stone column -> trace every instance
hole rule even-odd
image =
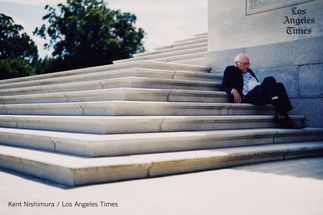
[[[251,58],[251,67],[261,81],[266,76],[273,76],[279,81],[284,83],[291,98],[294,108],[291,113],[305,115],[307,126],[323,127],[323,0],[208,0],[208,38],[209,40],[208,51],[206,58],[207,63],[212,67],[212,72],[223,73],[224,68],[228,65],[232,65],[234,57],[239,53],[246,53]]]

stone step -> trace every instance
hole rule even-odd
[[[155,61],[166,62],[172,62],[182,60],[189,60],[197,58],[204,58],[206,54],[206,52],[195,52],[197,53],[192,53],[175,56],[169,57],[158,58],[154,58]],[[187,65],[189,64],[184,64]]]
[[[155,57],[152,59],[148,59],[150,60],[158,62],[170,62],[183,59],[187,59],[200,57],[204,57],[206,53],[207,52],[204,51],[200,52],[190,53],[173,56],[165,57]],[[132,59],[125,59],[113,61],[114,64],[129,62],[137,61],[142,59],[130,58]]]
[[[274,121],[272,116],[247,116],[243,115],[233,116],[48,116],[26,115],[0,115],[0,127],[10,128],[28,129],[67,132],[73,132],[95,134],[112,134],[135,133],[163,132],[184,131],[218,130],[235,129],[241,129],[270,128],[277,127],[277,125]],[[300,122],[304,120],[304,116],[291,116],[291,118]]]
[[[2,89],[17,88],[21,87],[38,86],[42,86],[46,85],[67,83],[83,81],[98,80],[113,78],[128,77],[134,77],[157,78],[169,79],[188,80],[213,81],[217,80],[220,81],[222,80],[222,75],[211,73],[174,70],[146,69],[148,68],[128,68],[126,69],[122,69],[110,71],[93,72],[86,74],[73,75],[73,77],[67,76],[50,78],[46,78],[38,80],[34,80],[19,82],[8,83],[0,85],[0,90]]]
[[[208,37],[204,37],[206,38],[198,38],[188,41],[184,41],[174,42],[175,45],[185,45],[199,43],[204,42],[208,42]]]
[[[65,71],[50,73],[38,75],[22,77],[9,79],[0,80],[0,86],[3,84],[9,83],[26,81],[35,80],[40,80],[48,78],[68,76],[73,79],[73,75],[88,74],[94,72],[115,70],[129,68],[145,68],[152,69],[173,70],[177,70],[197,72],[203,72],[208,73],[211,68],[209,67],[188,65],[175,63],[165,62],[161,62],[145,60],[139,60],[132,62],[126,62],[117,64],[113,64],[101,66],[92,67]]]
[[[190,41],[196,39],[195,37],[192,37],[184,39],[176,40],[173,41],[174,43],[177,42]],[[202,36],[203,39],[205,36]]]
[[[174,43],[179,43],[186,42],[191,41],[189,42],[194,41],[198,39],[205,39],[206,37],[206,40],[208,36],[206,35],[198,35],[200,36],[195,36],[190,38],[179,40],[175,40]]]
[[[201,39],[203,40],[199,40],[192,43],[193,42],[185,43],[178,43],[160,47],[153,49],[157,51],[163,50],[167,50],[168,49],[177,47],[177,48],[181,47],[185,47],[193,45],[200,44],[205,43],[203,44],[208,44],[208,41],[205,39]]]
[[[206,48],[207,50],[208,44],[206,43],[197,43],[195,44],[186,46],[174,47],[162,50],[157,50],[149,51],[141,53],[136,54],[132,55],[135,57],[148,56],[152,56],[157,54],[166,53],[170,53],[172,52],[185,50],[197,48]]]
[[[114,88],[110,89],[89,90],[66,92],[48,93],[32,94],[22,95],[4,96],[0,96],[0,104],[12,104],[35,103],[44,103],[67,102],[75,102],[98,101],[120,100],[129,101],[158,101],[181,102],[210,102],[217,103],[230,102],[229,97],[225,92],[215,91],[182,90],[178,89],[159,89],[137,88]]]
[[[203,33],[193,35],[196,37],[201,36],[207,36],[208,34],[208,32]]]
[[[271,115],[275,113],[272,105],[267,105],[257,106],[249,104],[221,103],[182,102],[167,102],[145,101],[97,101],[95,102],[85,102],[51,103],[16,104],[4,104],[0,105],[0,114],[23,115],[54,115],[101,116],[153,116],[186,115],[255,115]]]
[[[123,77],[121,78],[113,78],[105,79],[90,81],[82,81],[69,83],[57,84],[53,84],[41,86],[24,87],[5,89],[0,89],[0,96],[13,95],[22,95],[40,93],[44,93],[65,92],[86,90],[101,89],[113,88],[128,87],[140,88],[163,89],[172,89],[207,90],[218,90],[222,82],[210,81],[200,81],[182,80],[170,79],[154,78],[132,77]]]
[[[256,129],[223,130],[213,131],[168,132],[150,133],[110,134],[92,134],[49,131],[9,128],[0,128],[0,144],[53,152],[88,157],[96,157],[119,156],[154,153],[195,150],[245,146],[307,141],[323,140],[323,128],[287,129],[268,128]]]
[[[191,54],[203,52],[207,52],[207,47],[199,47],[197,48],[188,49],[169,52],[156,54],[153,55],[137,56],[136,57],[122,60],[118,60],[115,62],[127,62],[140,59],[141,60],[155,60],[161,58],[169,57],[178,56],[186,54]]]
[[[0,167],[6,169],[39,178],[44,180],[58,183],[70,187],[93,184],[155,177],[177,174],[226,168],[234,166],[252,164],[265,162],[319,156],[323,156],[323,141],[316,141],[314,142],[308,142],[272,144],[266,145],[219,149],[164,153],[102,158],[85,158],[32,150],[4,146],[0,146]]]
[[[197,48],[206,48],[208,47],[208,43],[202,42],[204,43],[188,44],[190,45],[180,46],[174,46],[172,45],[168,48],[157,50],[149,51],[142,53],[134,54],[134,57],[140,56],[153,55],[163,53],[167,53],[177,51],[190,49]]]
[[[187,64],[188,65],[203,65],[203,66],[207,64],[205,58],[206,57],[201,57],[197,58],[190,59],[178,60],[172,62]],[[219,75],[218,73],[217,75]]]

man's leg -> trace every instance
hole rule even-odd
[[[289,112],[293,108],[289,98],[287,94],[286,90],[283,84],[281,83],[277,83],[278,93],[279,100],[278,98],[279,102],[280,100],[280,105],[281,107],[280,112],[285,113]]]
[[[279,89],[278,89],[276,80],[272,77],[267,77],[263,80],[262,84],[257,86],[246,95],[244,99],[244,102],[258,105],[267,104],[273,104],[273,98],[277,99],[279,95]],[[274,105],[276,112],[276,106]]]
[[[284,86],[280,83],[277,83],[273,77],[268,77],[264,79],[261,85],[257,86],[252,90],[244,97],[243,102],[254,104],[273,104],[276,112],[275,119],[278,123],[279,127],[284,128],[303,128],[305,127],[304,123],[299,123],[289,118],[287,112],[291,110],[292,106]]]
[[[266,92],[269,98],[271,99],[275,98],[274,99],[279,96],[279,91],[278,89],[276,79],[271,76],[267,77],[266,77],[261,84],[262,87]]]
[[[263,88],[264,87],[260,86],[261,85],[257,86],[246,95],[245,96],[243,100],[244,103],[250,103],[256,105],[271,104],[270,98],[268,97],[267,93]]]
[[[291,104],[286,91],[282,83],[277,83],[275,79],[271,75],[270,77],[266,77],[263,81],[261,85],[268,95],[270,99],[270,103],[274,106],[276,113],[277,114],[281,116],[288,116],[288,110],[289,112],[292,108]]]

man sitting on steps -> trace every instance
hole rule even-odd
[[[274,120],[278,122],[279,127],[284,128],[303,128],[305,127],[303,123],[299,123],[289,118],[288,113],[292,108],[292,106],[286,91],[282,83],[277,83],[275,79],[271,76],[264,79],[262,83],[259,83],[257,78],[253,72],[249,67],[250,64],[248,56],[244,54],[239,54],[234,60],[235,66],[229,66],[225,69],[222,83],[221,90],[225,91],[232,96],[235,103],[249,103],[257,105],[268,104],[273,104],[275,111],[275,115]]]

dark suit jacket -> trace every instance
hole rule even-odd
[[[243,80],[242,71],[235,66],[229,66],[225,69],[222,83],[221,90],[226,92],[231,95],[231,91],[234,87],[240,94],[242,98],[243,95],[242,91],[243,89]],[[248,69],[248,72],[254,77],[255,77],[258,82],[258,80],[254,73],[251,69]]]

